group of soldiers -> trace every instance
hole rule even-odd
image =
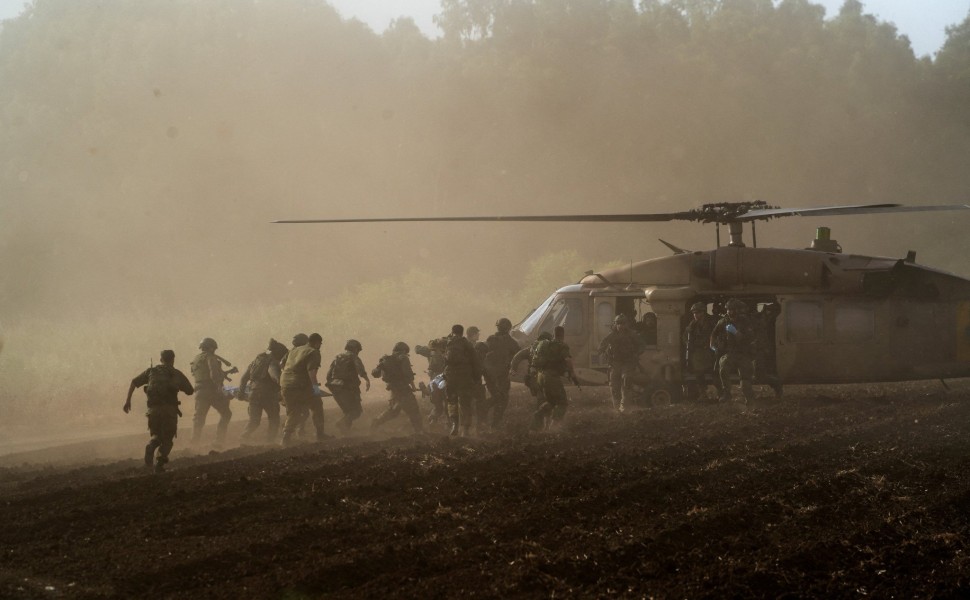
[[[249,440],[260,426],[264,413],[267,421],[266,442],[276,443],[281,423],[281,406],[286,408],[280,444],[289,447],[311,422],[318,442],[328,437],[324,431],[323,398],[332,396],[343,414],[335,426],[346,434],[363,412],[361,404],[361,382],[368,391],[372,382],[359,356],[363,345],[351,338],[332,361],[322,385],[320,381],[322,335],[301,333],[293,337],[291,349],[272,338],[266,350],[255,357],[243,373],[237,388],[225,387],[229,375],[239,371],[217,354],[218,344],[210,337],[199,342],[200,353],[191,361],[192,382],[174,366],[175,353],[164,349],[158,363],[132,379],[123,409],[128,414],[134,389],[145,387],[150,441],[145,450],[145,465],[162,472],[174,443],[180,413],[178,393],[195,396],[192,442],[199,443],[209,410],[219,413],[215,446],[223,446],[231,417],[230,402],[232,397],[247,401],[249,420],[241,438]],[[473,424],[479,433],[501,427],[510,392],[510,365],[520,346],[510,335],[511,322],[504,317],[496,322],[496,332],[481,343],[479,329],[471,326],[466,334],[462,325],[454,325],[450,335],[417,347],[417,352],[429,358],[429,373],[432,377],[432,423],[445,414],[450,435],[469,435]],[[405,412],[416,434],[425,430],[416,397],[415,376],[410,360],[410,345],[398,341],[389,354],[382,356],[370,375],[381,379],[390,393],[389,406],[370,423],[375,429]]]
[[[769,331],[780,311],[777,304],[767,303],[760,312],[749,308],[746,303],[738,299],[730,299],[724,305],[725,315],[718,319],[708,313],[706,303],[700,302],[691,305],[692,319],[684,331],[683,343],[687,368],[696,381],[689,388],[690,396],[702,395],[710,384],[717,390],[718,400],[723,402],[731,399],[731,381],[736,377],[739,381],[743,401],[747,403],[754,399],[752,381],[756,380],[769,384],[779,398],[782,394],[782,385],[769,366]]]

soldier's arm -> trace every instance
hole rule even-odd
[[[517,375],[516,367],[518,363],[529,358],[529,347],[518,350],[513,357],[510,363],[510,375]]]
[[[366,384],[365,391],[369,391],[371,384],[370,379],[364,366],[359,356],[355,357],[355,365],[359,376],[364,379]]]
[[[131,408],[131,399],[135,389],[142,386],[147,385],[150,368],[131,380],[123,410],[125,413],[129,413]]]
[[[408,356],[404,355],[401,362],[401,369],[404,375],[405,380],[407,381],[412,391],[416,389],[414,385],[415,374],[412,367],[410,360]]]
[[[193,395],[195,390],[192,384],[189,380],[181,371],[175,370],[178,390],[187,395]]]
[[[268,374],[275,383],[279,384],[281,376],[281,368],[279,363],[272,359],[268,368]]]
[[[218,359],[211,355],[208,359],[208,364],[212,381],[218,385],[221,385],[225,377]]]
[[[242,396],[245,392],[248,382],[250,381],[253,363],[250,363],[242,375],[239,382],[239,392]]]
[[[334,375],[334,371],[336,363],[336,360],[331,362],[331,363],[326,374],[326,382],[329,383],[333,381]],[[310,378],[315,380],[314,376]]]

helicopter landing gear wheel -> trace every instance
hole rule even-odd
[[[679,396],[671,386],[661,385],[648,388],[647,395],[648,405],[654,407],[662,407],[669,406],[679,400]]]

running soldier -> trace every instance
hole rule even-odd
[[[190,365],[196,391],[192,443],[196,444],[200,441],[203,428],[210,408],[219,412],[220,418],[217,428],[215,447],[223,447],[228,427],[232,415],[229,405],[231,400],[224,391],[223,385],[229,373],[222,370],[221,363],[226,361],[214,353],[219,347],[213,338],[204,338],[199,345],[200,352],[193,360]]]
[[[485,381],[491,396],[492,427],[498,429],[502,426],[505,412],[509,402],[510,382],[509,373],[513,358],[520,350],[519,344],[511,337],[510,332],[512,325],[509,319],[501,318],[496,323],[496,333],[489,336],[486,342],[487,352],[484,358]]]
[[[320,348],[322,344],[322,335],[313,332],[308,338],[308,344],[291,349],[286,356],[280,378],[282,397],[287,410],[281,446],[287,447],[292,444],[293,437],[297,430],[306,419],[310,411],[310,405],[322,396],[318,375],[321,364]],[[315,413],[313,421],[316,431],[317,442],[325,440],[323,413],[321,409],[318,417]]]
[[[530,346],[522,349],[517,352],[512,359],[509,371],[509,379],[513,378],[517,376],[517,365],[524,360],[528,362],[523,382],[529,389],[532,396],[537,399],[537,408],[542,405],[543,401],[537,383],[537,370],[534,364],[534,359],[539,343],[545,340],[552,340],[552,334],[548,332],[543,332],[538,337]]]
[[[771,386],[777,399],[783,398],[783,387],[777,374],[773,359],[773,352],[775,325],[775,321],[780,313],[780,306],[775,303],[769,303],[764,305],[760,313],[753,309],[750,316],[755,333],[753,369],[754,381]]]
[[[711,334],[716,324],[717,320],[707,313],[707,305],[703,302],[697,302],[691,306],[692,320],[685,329],[683,337],[685,352],[685,360],[688,372],[694,375],[696,382],[688,386],[688,399],[704,398],[709,384],[713,384],[716,389],[718,397],[722,396],[722,388],[720,378],[714,374],[715,357],[710,345]]]
[[[392,353],[381,358],[371,374],[376,378],[380,377],[386,384],[386,388],[391,392],[388,408],[372,422],[372,429],[379,427],[383,424],[397,417],[403,411],[407,415],[416,434],[423,433],[423,425],[416,399],[414,393],[415,389],[414,382],[415,375],[412,368],[409,357],[410,347],[404,342],[398,342],[393,348]]]
[[[738,299],[730,299],[726,305],[727,314],[715,325],[710,338],[710,346],[718,356],[717,364],[722,386],[720,401],[725,402],[731,400],[731,378],[738,374],[744,402],[751,402],[754,398],[752,383],[752,365],[755,336],[754,328],[746,315],[746,304]]]
[[[287,353],[287,347],[274,339],[270,339],[267,351],[259,354],[250,364],[242,375],[237,396],[240,400],[248,401],[248,411],[249,421],[241,436],[242,440],[248,440],[260,425],[262,414],[266,413],[268,425],[266,439],[268,443],[274,443],[280,427],[280,389],[281,361]],[[247,386],[252,390],[247,392]]]
[[[464,335],[464,326],[457,324],[452,327],[452,332],[446,341],[446,365],[444,375],[446,383],[447,405],[450,427],[449,435],[458,435],[460,427],[463,436],[469,436],[471,423],[474,417],[475,383],[481,376],[481,370],[477,355],[472,345]]]
[[[568,400],[562,380],[565,375],[577,386],[579,385],[573,366],[569,347],[564,341],[564,328],[558,325],[554,330],[554,339],[539,342],[532,362],[537,370],[537,385],[540,390],[542,401],[533,418],[532,429],[536,431],[544,430],[552,424],[561,423],[568,406]]]
[[[194,394],[194,388],[182,372],[174,368],[175,353],[171,350],[163,350],[160,356],[161,364],[151,367],[136,377],[131,382],[123,409],[126,414],[130,412],[132,394],[136,388],[144,386],[147,397],[147,413],[150,442],[145,446],[144,460],[146,467],[152,467],[154,459],[154,471],[158,473],[163,471],[177,434],[178,419],[181,415],[177,396],[179,392],[189,395]]]
[[[488,378],[483,367],[479,375],[476,379],[474,388],[475,404],[474,410],[477,421],[476,425],[478,433],[485,433],[487,430],[488,413],[490,408],[490,402],[486,392],[486,386],[488,382]],[[471,326],[466,331],[466,337],[472,345],[475,351],[477,360],[479,365],[483,365],[488,351],[488,347],[485,342],[480,342],[480,329],[475,326]]]
[[[335,357],[330,366],[326,378],[326,385],[332,392],[335,400],[343,413],[343,417],[335,424],[345,435],[350,429],[354,420],[360,417],[362,413],[360,385],[360,378],[364,378],[366,385],[365,390],[369,391],[371,384],[365,368],[359,356],[363,346],[359,341],[352,339],[346,342],[344,351]]]
[[[415,353],[428,359],[428,368],[426,372],[429,377],[429,384],[444,373],[446,364],[445,349],[445,338],[430,340],[427,346],[417,345],[415,349]],[[433,424],[442,416],[446,414],[446,392],[435,385],[430,385],[430,400],[432,407],[428,419],[429,424]]]
[[[633,401],[633,381],[637,373],[639,356],[642,350],[642,343],[640,337],[631,329],[629,317],[623,314],[615,316],[613,331],[602,340],[598,351],[607,357],[610,368],[610,381],[611,395],[614,409],[622,414]]]

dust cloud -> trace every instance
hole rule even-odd
[[[552,289],[609,260],[640,260],[664,253],[657,236],[694,250],[713,246],[713,230],[692,225],[272,225],[274,219],[450,215],[646,212],[681,210],[708,202],[759,199],[786,206],[876,202],[943,203],[966,201],[968,134],[966,59],[957,52],[960,28],[935,62],[915,59],[908,41],[852,3],[827,21],[821,7],[806,1],[706,3],[685,9],[680,2],[452,2],[442,15],[443,39],[429,40],[406,18],[377,33],[354,21],[346,22],[323,0],[105,1],[35,0],[24,15],[0,27],[0,312],[7,347],[0,361],[0,432],[37,423],[39,414],[58,427],[114,424],[128,381],[168,346],[184,371],[200,337],[216,337],[222,354],[244,367],[272,335],[286,342],[298,331],[324,333],[324,356],[338,353],[347,337],[362,339],[370,366],[399,339],[419,344],[458,321],[488,329],[497,317],[518,318]],[[970,275],[959,255],[966,245],[959,217],[920,218],[776,223],[758,229],[761,244],[807,246],[815,225],[831,225],[846,251],[900,256],[919,249],[921,261]],[[557,268],[537,271],[535,259],[558,256]]]

